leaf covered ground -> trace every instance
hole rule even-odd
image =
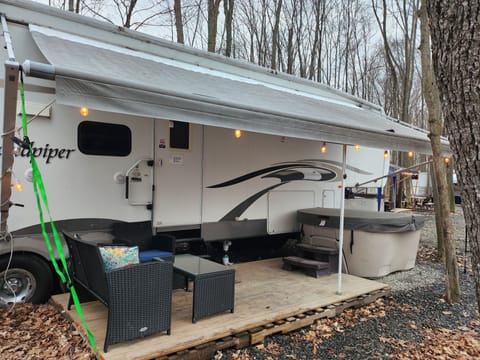
[[[443,281],[424,286],[420,282],[410,290],[393,291],[391,297],[383,298],[359,309],[348,309],[341,315],[331,319],[324,319],[311,326],[289,334],[269,336],[263,344],[243,349],[232,349],[216,353],[215,360],[292,359],[321,360],[334,359],[480,359],[480,321],[476,307],[474,286],[469,263],[463,273],[464,258],[458,257],[461,271],[462,303],[453,305],[446,304],[443,298],[444,285]],[[42,305],[21,304],[8,308],[0,308],[0,359],[94,359],[85,339],[60,313],[56,308],[48,304]],[[425,274],[443,272],[443,267],[435,262],[436,254],[434,249],[422,247],[418,253],[416,269]],[[417,281],[408,277],[406,281]]]

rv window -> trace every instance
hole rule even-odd
[[[170,128],[170,148],[189,149],[189,123],[182,122],[176,121],[172,121]]]
[[[132,138],[131,131],[127,126],[123,125],[86,121],[83,121],[78,126],[78,147],[81,152],[88,155],[119,156],[127,156],[131,153]]]

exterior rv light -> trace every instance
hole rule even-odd
[[[321,151],[321,153],[326,153],[327,151],[327,146],[325,142],[322,144]]]
[[[23,187],[22,182],[21,184],[18,180],[15,184],[15,189],[17,192],[21,192],[23,191]]]
[[[234,135],[236,139],[237,137],[237,139],[241,137],[242,135],[242,134],[241,130],[237,129],[234,131]]]
[[[413,151],[409,151],[408,154],[408,156],[409,158],[413,158],[414,154],[414,152]]]
[[[360,147],[361,149],[360,145],[356,144],[355,146],[354,144],[354,150],[358,152],[359,150],[360,152]]]
[[[86,107],[80,107],[79,112],[80,110],[80,114],[84,117],[87,117],[89,114],[89,109]]]
[[[389,155],[389,154],[388,150],[385,150],[384,153],[384,158],[387,159],[388,159]]]

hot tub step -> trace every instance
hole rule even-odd
[[[314,277],[318,277],[324,275],[330,275],[329,263],[315,260],[305,259],[300,257],[294,256],[283,257],[283,269],[291,271],[293,270],[300,269],[306,274]]]
[[[304,243],[296,244],[295,248],[298,256],[305,259],[309,259],[316,260],[322,262],[328,262],[330,271],[332,273],[338,272],[338,249],[334,248],[318,246]]]

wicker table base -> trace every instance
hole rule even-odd
[[[235,270],[228,267],[194,255],[187,254],[175,255],[174,268],[174,272],[185,277],[187,283],[189,279],[194,282],[193,297],[192,322],[194,323],[204,317],[212,315],[229,310],[232,314],[234,311],[234,294]]]

